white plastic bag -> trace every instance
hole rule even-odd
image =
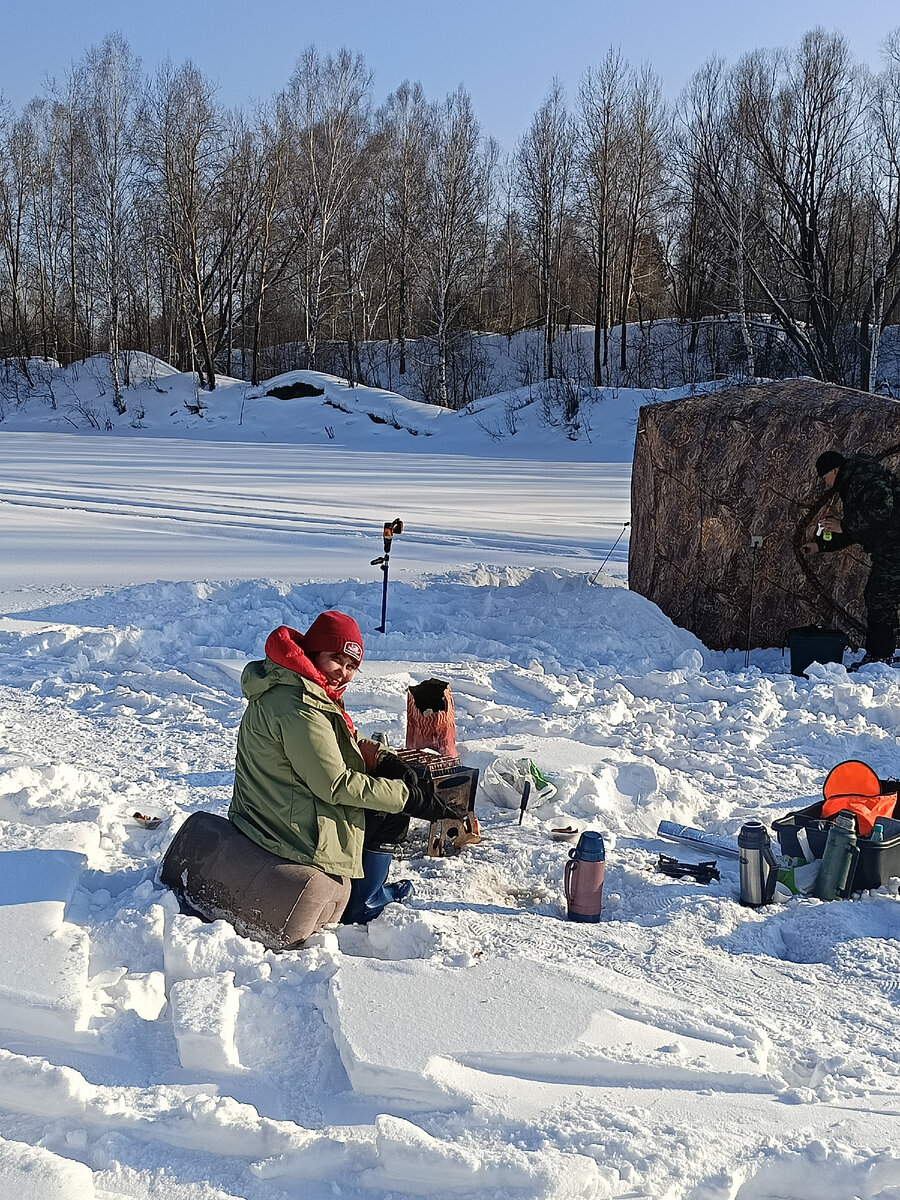
[[[528,805],[536,807],[555,797],[557,789],[530,759],[497,758],[482,772],[480,780],[480,792],[498,807],[512,809],[520,809],[526,785],[530,785]]]

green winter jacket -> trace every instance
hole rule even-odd
[[[842,532],[834,535],[827,543],[820,540],[820,550],[827,553],[836,551],[857,542],[867,553],[877,555],[882,551],[895,552],[900,546],[900,477],[867,454],[858,454],[850,457],[838,473],[835,487],[842,500]]]
[[[364,759],[342,711],[320,685],[269,658],[249,663],[242,673],[241,688],[248,702],[238,733],[233,796],[228,816],[246,836],[275,855],[343,877],[360,878],[366,808],[393,813],[401,811],[410,793],[404,783],[367,775]]]

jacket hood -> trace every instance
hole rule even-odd
[[[266,661],[249,664],[242,677],[242,687],[248,699],[253,699],[273,686],[296,683],[287,672],[315,684],[338,707],[351,732],[355,732],[352,721],[344,709],[342,699],[343,688],[338,689],[331,686],[306,653],[303,646],[303,634],[283,624],[270,633],[265,644]]]

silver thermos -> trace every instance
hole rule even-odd
[[[738,835],[740,882],[740,904],[750,907],[759,907],[771,902],[777,881],[778,862],[771,848],[770,836],[764,824],[756,819],[744,823]]]

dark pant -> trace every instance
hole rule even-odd
[[[866,654],[872,658],[887,659],[892,657],[896,649],[898,634],[898,609],[900,605],[900,549],[891,548],[888,552],[872,554],[870,575],[865,588],[864,597],[867,613]]]
[[[375,852],[382,851],[391,852],[407,837],[410,820],[409,815],[402,813],[390,813],[373,810],[365,810],[365,821],[364,849]]]

